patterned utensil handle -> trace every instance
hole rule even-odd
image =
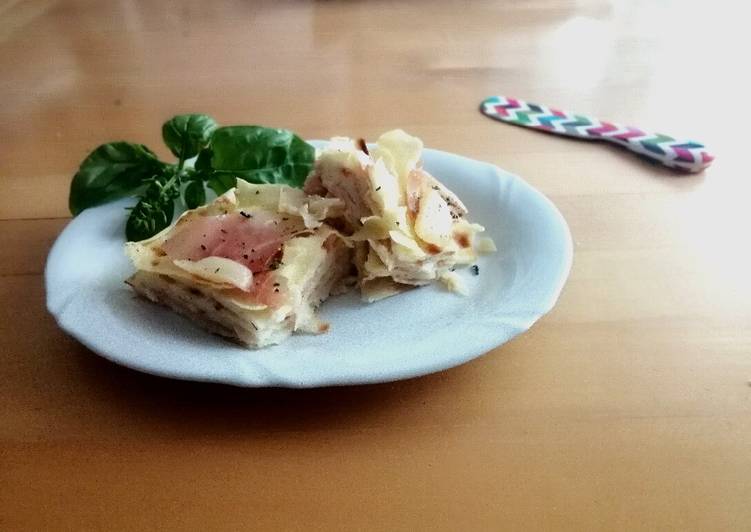
[[[638,154],[655,160],[669,167],[689,172],[698,172],[710,165],[714,158],[702,143],[676,139],[667,135],[647,133],[638,128],[602,121],[595,118],[571,113],[503,96],[491,96],[481,103],[481,112],[490,117],[505,122],[563,135],[589,140],[604,140],[618,144]]]

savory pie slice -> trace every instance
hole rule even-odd
[[[343,200],[344,231],[355,244],[354,260],[357,267],[363,298],[370,302],[395,294],[414,286],[427,284],[437,279],[442,281],[453,291],[464,292],[459,276],[454,273],[455,267],[475,263],[477,251],[496,251],[492,240],[475,238],[484,228],[467,220],[467,209],[455,194],[421,167],[422,142],[399,129],[381,135],[371,152],[362,140],[356,142],[347,138],[334,138],[317,158],[313,172],[307,178],[304,190],[309,193]]]
[[[150,239],[126,244],[126,252],[138,271],[126,281],[136,292],[154,302],[162,304],[191,319],[210,331],[252,347],[260,347],[281,342],[295,331],[314,333],[325,332],[329,326],[318,319],[315,310],[327,297],[350,279],[351,251],[341,234],[323,223],[323,219],[341,217],[345,208],[340,199],[306,195],[302,190],[280,185],[254,185],[238,179],[237,186],[208,205],[185,212],[172,226]]]

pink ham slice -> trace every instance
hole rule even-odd
[[[245,301],[253,304],[260,303],[277,309],[285,300],[285,296],[279,283],[275,281],[276,277],[272,275],[272,271],[266,271],[253,276],[253,285],[248,291],[244,291],[238,288],[229,289],[224,292],[228,296],[232,297],[241,302]]]
[[[210,256],[221,257],[241,263],[255,273],[267,270],[274,258],[279,252],[283,243],[293,235],[300,232],[300,224],[287,218],[263,211],[241,211],[228,214],[213,216],[196,216],[186,223],[178,226],[173,234],[163,243],[163,249],[172,260],[186,259],[196,261]]]

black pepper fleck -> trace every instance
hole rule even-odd
[[[242,216],[247,219],[251,218],[252,216],[244,211],[240,211],[241,216]]]
[[[243,257],[246,261],[249,257],[247,254],[244,254]]]
[[[201,249],[205,251],[207,249],[205,245],[201,244]]]
[[[216,268],[216,271],[215,269],[214,273],[218,273],[220,270],[220,268]]]
[[[479,275],[479,266],[477,265],[473,265],[471,268],[472,273],[476,276]]]
[[[377,186],[379,187],[376,187],[375,191],[380,191],[382,187],[381,186]]]

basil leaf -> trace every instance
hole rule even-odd
[[[172,172],[172,176],[167,179],[167,175],[162,175],[153,180],[141,197],[139,201],[132,210],[126,224],[126,238],[130,241],[140,241],[155,235],[170,225],[174,216],[174,200],[179,197],[179,178],[177,172]]]
[[[146,198],[142,198],[132,210],[126,224],[126,237],[128,241],[140,241],[151,237],[170,225],[174,214],[174,203],[172,199],[168,201],[150,200]]]
[[[206,147],[199,153],[197,158],[194,164],[194,168],[197,172],[202,173],[211,172],[211,167],[212,151],[210,147]]]
[[[181,161],[195,156],[209,143],[212,133],[217,129],[217,124],[211,117],[201,114],[187,114],[176,116],[163,124],[162,129],[162,135],[165,143],[174,155]]]
[[[234,173],[213,173],[207,182],[208,187],[218,196],[222,195],[230,189],[236,187],[237,180]]]
[[[193,209],[205,203],[206,199],[206,195],[203,182],[199,180],[200,181],[190,181],[183,192],[183,199],[185,204],[188,209]]]
[[[224,187],[230,188],[235,186],[235,177],[240,177],[252,183],[285,184],[297,187],[302,186],[314,163],[316,149],[288,130],[268,128],[257,126],[228,126],[216,129],[211,140],[211,166],[214,171],[208,185],[218,193],[225,191]]]
[[[155,154],[144,145],[123,142],[112,142],[98,147],[82,162],[71,183],[69,198],[69,209],[74,216],[85,209],[138,193],[144,190],[150,178],[162,171],[168,166],[157,159]]]

